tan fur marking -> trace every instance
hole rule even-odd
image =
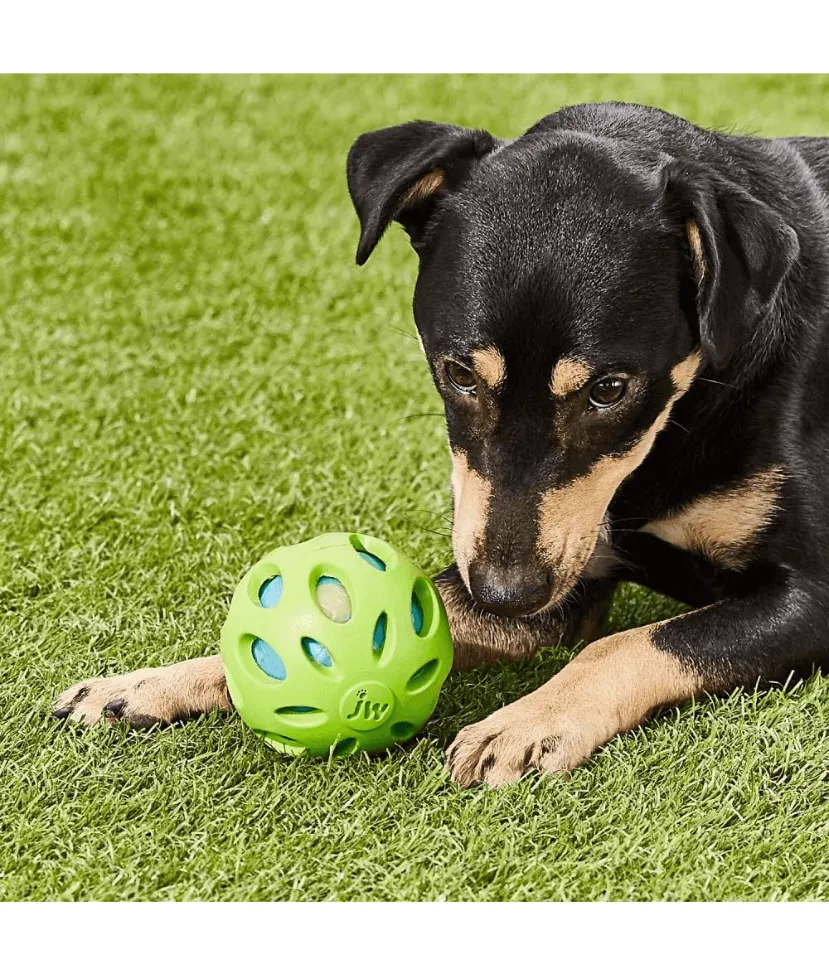
[[[558,585],[553,598],[559,598],[572,587],[592,554],[601,533],[606,510],[621,483],[641,464],[651,449],[658,434],[664,427],[674,404],[689,388],[700,365],[700,353],[696,351],[671,370],[675,391],[653,424],[634,447],[624,455],[601,457],[588,472],[563,487],[553,489],[543,494],[539,507],[539,527],[538,548],[543,559],[556,570]]]
[[[454,507],[452,535],[454,552],[458,568],[465,583],[469,585],[469,565],[477,549],[486,526],[490,500],[491,486],[481,475],[469,468],[466,454],[462,451],[452,451],[453,470],[451,483]]]
[[[503,356],[497,348],[491,346],[486,348],[473,351],[471,358],[477,374],[490,388],[497,389],[502,385],[506,377],[506,364]]]
[[[683,394],[688,391],[699,370],[701,363],[701,353],[698,348],[673,368],[671,372],[671,377],[678,394]],[[680,395],[675,395],[672,399],[669,405],[671,408]]]
[[[453,779],[464,787],[483,781],[494,788],[517,780],[530,767],[553,773],[571,770],[585,761],[592,753],[616,735],[635,728],[659,707],[684,701],[703,690],[702,680],[679,660],[655,647],[652,634],[662,624],[653,624],[602,638],[586,647],[552,679],[536,691],[503,708],[481,722],[462,729],[450,748],[447,759]]]
[[[737,486],[712,493],[693,501],[681,509],[648,523],[643,530],[683,550],[698,552],[713,562],[729,568],[739,569],[746,565],[751,544],[758,534],[772,522],[776,511],[780,488],[785,476],[781,468],[775,468],[753,475]]]
[[[576,391],[587,382],[591,375],[591,370],[582,360],[563,358],[556,365],[553,371],[551,382],[551,392],[557,397],[564,397]]]
[[[587,646],[546,687],[555,683],[555,702],[557,709],[563,707],[587,714],[606,724],[602,737],[605,741],[617,734],[637,727],[656,708],[686,700],[703,689],[700,678],[674,657],[658,649],[653,643],[652,634],[662,623],[654,623],[602,638]]]
[[[697,284],[702,283],[707,272],[707,267],[702,242],[701,235],[697,223],[691,219],[686,220],[686,231],[691,251],[695,275]]]
[[[436,193],[443,185],[445,181],[445,172],[439,168],[426,174],[416,181],[405,193],[397,207],[396,213],[400,214],[405,210],[418,205]]]

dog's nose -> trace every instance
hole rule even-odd
[[[544,608],[551,599],[553,588],[553,574],[547,569],[528,571],[522,568],[501,568],[483,563],[473,563],[469,570],[469,586],[473,599],[482,609],[498,615],[510,617],[525,616]]]

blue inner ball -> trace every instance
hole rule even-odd
[[[421,634],[424,624],[424,613],[419,600],[416,594],[412,592],[411,609],[411,617],[414,630],[417,635]]]
[[[281,575],[277,575],[265,581],[260,587],[259,592],[259,597],[260,605],[265,608],[272,608],[277,605],[283,594],[283,579]]]
[[[281,658],[268,643],[260,638],[256,638],[252,645],[252,654],[255,662],[260,669],[274,679],[281,681],[286,680],[287,672],[284,663]]]
[[[301,642],[306,655],[311,659],[325,667],[332,667],[333,661],[327,649],[317,641],[308,637],[304,637]]]
[[[359,556],[375,568],[381,571],[385,571],[385,563],[378,557],[368,552],[360,550],[358,552]]]
[[[372,648],[375,653],[379,653],[383,648],[386,640],[387,628],[387,616],[383,612],[377,620],[373,633],[372,642]]]

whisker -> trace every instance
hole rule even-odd
[[[696,378],[700,381],[708,382],[708,383],[720,385],[725,387],[733,389],[737,389],[737,387],[732,384],[727,383],[717,380],[712,379],[705,377],[699,376]]]
[[[452,519],[451,517],[438,514],[427,509],[418,508],[410,509],[421,517],[424,514],[431,517],[439,522],[443,522],[445,526],[448,525],[451,533]]]
[[[417,335],[409,332],[402,328],[387,323],[380,326],[396,332],[408,338],[412,339],[417,340]]]
[[[434,534],[444,538],[452,538],[451,533],[442,531],[417,524],[406,519],[403,519],[406,524],[413,528]]]
[[[451,518],[450,516],[443,514],[439,512],[435,512],[430,509],[420,508],[414,508],[413,511],[424,513],[440,519],[449,521]]]

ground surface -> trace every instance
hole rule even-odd
[[[3,79],[0,83],[0,697],[0,898],[5,899],[506,899],[823,898],[828,894],[829,681],[817,678],[787,693],[745,694],[684,708],[612,743],[568,780],[531,777],[503,792],[456,790],[442,769],[443,750],[459,728],[537,685],[568,658],[558,649],[522,665],[452,676],[424,737],[387,757],[334,763],[280,759],[226,715],[150,736],[105,726],[78,735],[46,718],[54,692],[83,677],[212,653],[234,584],[250,562],[275,544],[348,527],[386,536],[432,571],[448,561],[448,464],[438,403],[412,332],[409,307],[415,264],[401,231],[393,230],[366,269],[352,265],[357,233],[342,174],[347,146],[360,131],[416,117],[452,120],[511,136],[563,103],[606,98],[651,102],[705,124],[772,134],[829,134],[829,81],[813,78],[495,77]],[[671,612],[669,602],[629,588],[616,600],[614,626],[627,626]]]

